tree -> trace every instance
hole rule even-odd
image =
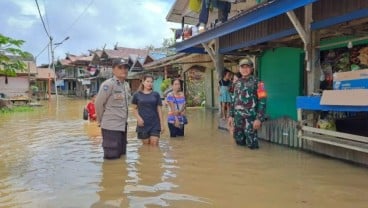
[[[174,49],[170,48],[174,45],[175,45],[175,39],[173,38],[164,38],[163,40],[162,47],[162,51],[163,51],[168,55],[174,55],[176,53]]]
[[[144,48],[149,51],[154,51],[155,50],[155,46],[152,44],[148,45]]]
[[[169,48],[175,44],[175,39],[173,38],[164,38],[163,41],[162,45],[164,49],[165,48]]]
[[[145,49],[152,52],[152,51],[164,53],[168,56],[173,55],[176,53],[174,49],[170,48],[171,47],[175,44],[175,40],[172,38],[164,38],[162,44],[162,46],[157,48],[152,44],[145,47]]]
[[[17,40],[0,34],[0,75],[11,76],[16,76],[16,71],[24,71],[26,68],[26,64],[22,61],[26,58],[31,56],[31,54],[27,52],[25,52],[20,49],[22,45],[23,45],[25,41],[21,40]]]

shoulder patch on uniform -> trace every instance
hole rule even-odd
[[[104,91],[106,91],[110,88],[109,87],[108,85],[104,85],[103,88]]]

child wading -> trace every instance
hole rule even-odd
[[[91,100],[90,101],[87,105],[86,107],[88,111],[88,115],[89,121],[93,122],[96,121],[97,118],[96,114],[95,105],[96,94],[92,94],[91,96]]]
[[[250,149],[254,149],[259,148],[257,133],[257,131],[261,126],[261,122],[265,121],[265,97],[266,93],[263,89],[263,87],[256,77],[252,75],[253,73],[253,64],[251,60],[246,58],[247,59],[242,59],[239,63],[239,70],[242,76],[234,84],[233,101],[231,104],[230,112],[230,116],[228,120],[230,127],[233,127],[233,136],[235,140],[238,145],[247,145]]]

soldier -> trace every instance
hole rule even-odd
[[[258,140],[257,135],[257,131],[261,126],[261,122],[265,121],[265,91],[260,92],[264,88],[259,84],[263,84],[253,75],[253,62],[249,58],[243,59],[239,62],[239,70],[242,76],[234,84],[233,100],[231,104],[230,111],[230,116],[228,120],[229,126],[234,128],[233,136],[235,140],[238,145],[247,145],[251,149],[255,149],[259,148]]]
[[[103,140],[102,144],[104,152],[104,159],[115,159],[120,158],[120,156],[126,154],[127,134],[128,105],[130,97],[130,91],[129,84],[125,80],[127,77],[129,65],[122,60],[114,60],[112,67],[113,77],[107,80],[102,83],[95,101],[95,105],[97,118],[97,121],[101,126]]]

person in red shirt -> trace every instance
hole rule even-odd
[[[95,102],[96,94],[92,94],[91,96],[91,100],[90,101],[87,105],[86,107],[88,111],[89,116],[89,120],[92,121],[96,121],[96,115],[95,106]]]

